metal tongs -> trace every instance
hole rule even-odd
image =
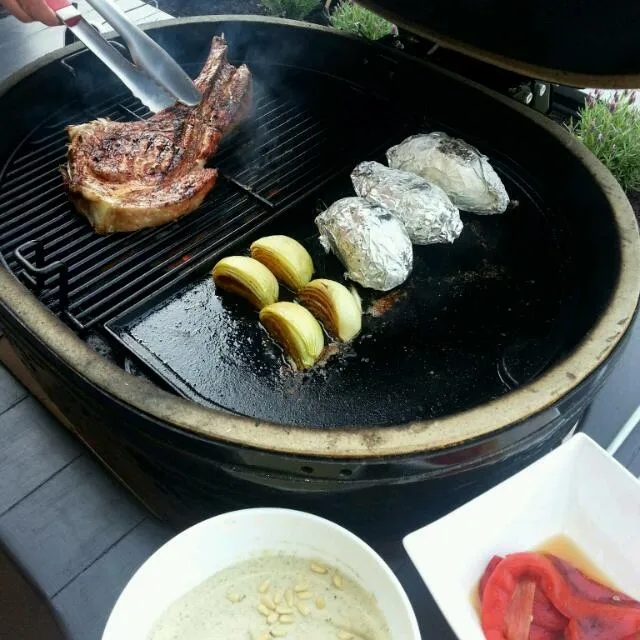
[[[86,0],[122,38],[130,53],[134,65],[125,57],[96,30],[68,0],[45,0],[61,22],[77,36],[130,90],[135,96],[153,112],[156,113],[179,102],[189,106],[195,106],[201,101],[201,95],[191,79],[171,56],[133,23],[109,0]]]

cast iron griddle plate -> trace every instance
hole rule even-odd
[[[231,295],[218,294],[208,273],[193,282],[178,283],[168,299],[165,293],[151,298],[109,324],[109,331],[180,393],[197,401],[262,420],[315,427],[362,425],[388,425],[441,416],[463,410],[498,396],[538,375],[563,349],[572,314],[568,257],[563,230],[548,214],[526,184],[505,178],[509,194],[520,202],[512,212],[498,216],[463,215],[464,231],[455,244],[415,247],[414,272],[405,285],[388,295],[361,290],[365,313],[362,333],[353,343],[307,374],[293,373],[285,363],[281,351],[259,327],[257,313]],[[326,256],[319,244],[313,220],[319,203],[309,202],[224,254],[245,253],[251,240],[267,233],[285,233],[302,241],[313,256],[317,276],[341,279],[343,270],[333,255]],[[352,193],[347,173],[321,194],[326,203]],[[380,316],[366,313],[376,301]],[[504,177],[508,167],[498,163]]]

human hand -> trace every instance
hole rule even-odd
[[[0,4],[4,5],[8,12],[13,15],[19,20],[23,22],[28,22],[39,21],[49,26],[57,26],[59,22],[55,14],[45,0],[0,0]]]

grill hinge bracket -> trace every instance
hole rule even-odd
[[[549,83],[536,80],[524,81],[518,85],[509,89],[509,93],[513,99],[526,105],[543,114],[547,114],[551,108],[551,88]]]

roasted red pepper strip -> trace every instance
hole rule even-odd
[[[540,589],[536,589],[534,598],[533,609],[533,618],[529,634],[529,640],[563,640],[564,636],[564,630],[568,624],[568,620],[564,616],[558,612],[545,595]],[[503,559],[501,556],[494,556],[487,566],[479,584],[479,589],[480,601],[482,602],[484,590],[489,578],[497,566]]]
[[[533,613],[535,626],[550,632],[556,632],[557,637],[563,638],[563,632],[569,622],[553,605],[541,589],[536,589]]]
[[[504,559],[500,556],[493,556],[487,566],[483,575],[480,580],[479,585],[479,591],[480,601],[482,602],[484,590],[487,582],[497,565]]]
[[[558,570],[577,594],[590,600],[608,603],[612,602],[621,603],[626,603],[632,605],[640,605],[640,603],[620,592],[615,591],[604,585],[590,578],[569,563],[551,554],[543,554],[550,559]]]
[[[506,624],[510,604],[519,583],[524,580],[534,580],[538,590],[542,591],[551,604],[568,622],[564,631],[564,639],[569,640],[627,640],[640,632],[640,604],[622,594],[618,594],[589,579],[570,565],[554,557],[536,553],[516,553],[506,557],[495,566],[484,585],[482,600],[482,626],[487,640],[516,640],[509,633]],[[562,637],[557,630],[548,629],[547,638]],[[543,633],[540,637],[546,640],[543,629],[535,629],[536,633]]]

